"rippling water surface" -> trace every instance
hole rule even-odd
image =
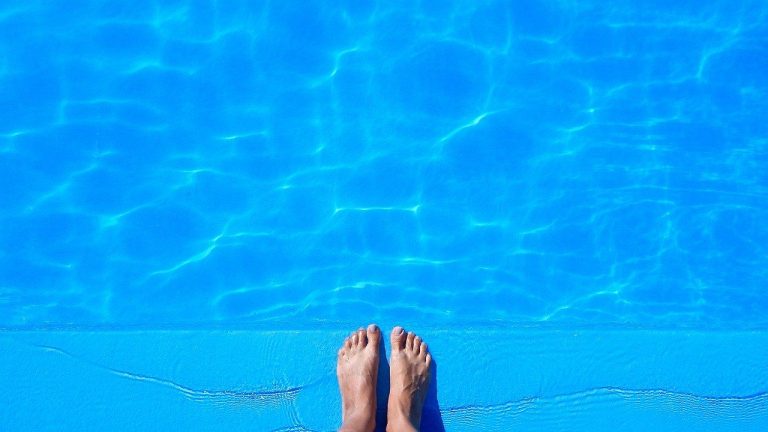
[[[296,322],[405,319],[427,323],[534,322],[742,327],[768,325],[768,2],[521,2],[487,1],[424,2],[344,1],[131,1],[4,2],[0,9],[0,325],[91,324],[150,324],[287,321]]]

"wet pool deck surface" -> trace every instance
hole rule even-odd
[[[712,331],[619,329],[510,328],[439,330],[411,328],[425,337],[436,360],[435,376],[425,411],[423,430],[476,431],[529,430],[632,431],[661,430],[756,431],[768,428],[768,331]],[[340,404],[335,375],[335,352],[348,330],[175,330],[48,330],[4,330],[0,335],[0,429],[47,431],[86,430],[305,431],[330,431],[338,427]],[[387,362],[381,362],[379,406],[386,400]]]

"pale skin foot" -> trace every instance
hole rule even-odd
[[[337,376],[342,397],[342,425],[339,431],[352,432],[373,431],[375,427],[376,405],[376,386],[380,355],[379,352],[381,333],[376,325],[372,324],[366,329],[360,328],[346,339],[338,352],[337,367]]]
[[[427,392],[430,376],[430,367],[432,359],[427,346],[421,339],[412,332],[406,333],[402,327],[395,327],[391,334],[390,389],[388,408],[387,431],[396,432],[403,432],[418,431],[420,426],[422,410]]]

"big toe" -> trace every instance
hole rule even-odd
[[[381,337],[381,333],[379,327],[374,324],[370,324],[367,328],[366,332],[369,344],[372,348],[378,351]]]
[[[401,326],[397,326],[393,328],[390,338],[392,352],[399,352],[405,348],[406,336],[405,330]]]

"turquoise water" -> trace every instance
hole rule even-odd
[[[768,3],[761,1],[397,1],[32,0],[0,3],[0,431],[331,431],[338,427],[340,403],[334,369],[337,348],[350,329],[375,321],[386,330],[399,323],[428,341],[436,366],[424,410],[423,431],[659,431],[762,432],[768,430],[768,62]],[[378,429],[384,424],[388,364],[381,358]]]
[[[380,2],[355,0],[327,2],[163,1],[4,2],[0,13],[0,326],[89,325],[397,321],[443,324],[503,322],[650,326],[763,327],[768,323],[768,223],[768,5],[764,2],[500,2],[496,1]]]

